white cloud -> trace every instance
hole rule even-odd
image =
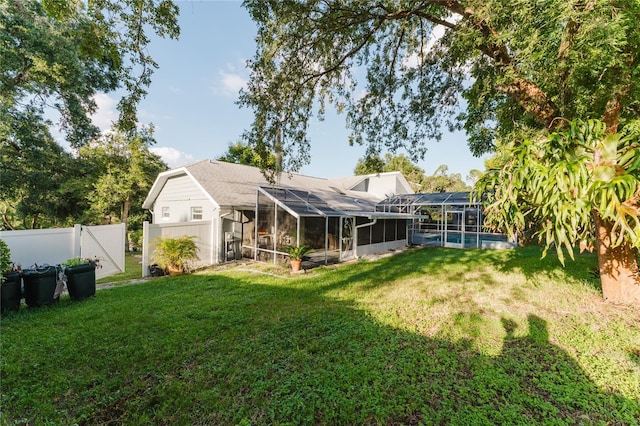
[[[118,113],[116,108],[117,104],[117,101],[106,94],[99,93],[94,96],[94,101],[96,102],[97,108],[96,112],[91,117],[94,124],[102,131],[109,130],[118,117]]]
[[[93,124],[95,125],[104,133],[111,131],[114,123],[119,119],[119,113],[117,110],[117,100],[106,94],[98,93],[94,97],[97,107],[96,111],[91,117]],[[138,129],[139,129],[153,121],[159,119],[155,114],[150,112],[147,110],[139,109],[137,112],[137,116],[139,120],[137,124]],[[159,128],[156,125],[156,130]],[[162,117],[166,119],[167,117]]]
[[[246,86],[247,82],[243,77],[238,74],[231,73],[224,71],[219,71],[220,78],[219,80],[221,88],[221,92],[226,95],[236,96],[240,90]]]
[[[169,147],[151,147],[150,151],[160,156],[165,163],[171,168],[176,168],[193,162],[194,160],[192,155],[181,151],[177,149]]]
[[[424,55],[428,54],[436,43],[444,36],[446,29],[443,25],[434,25],[426,44],[423,48],[423,53]],[[403,66],[407,68],[415,68],[419,66],[419,61],[418,52],[415,52],[410,55],[404,58],[403,62]],[[452,14],[448,19],[452,24],[456,24],[461,18],[461,16],[457,14]]]
[[[210,88],[214,94],[229,97],[237,97],[239,91],[247,86],[248,80],[246,77],[246,69],[243,64],[242,68],[234,66],[234,65],[230,63],[226,65],[225,69],[218,70],[217,77],[214,81],[209,82]]]

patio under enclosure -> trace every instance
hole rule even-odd
[[[286,246],[309,245],[314,251],[308,255],[308,261],[318,264],[335,263],[367,254],[396,249],[407,245],[407,224],[410,217],[406,214],[376,211],[376,202],[346,196],[329,192],[312,193],[308,191],[276,187],[258,187],[256,193],[256,207],[255,218],[246,221],[243,226],[243,256],[266,262],[285,262],[288,258]]]

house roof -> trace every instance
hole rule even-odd
[[[256,201],[256,188],[261,187],[274,187],[264,177],[260,170],[255,167],[213,160],[203,160],[186,166],[160,173],[143,204],[144,208],[150,209],[169,178],[186,175],[210,197],[213,202],[222,208],[254,208]],[[408,183],[399,171],[378,174],[332,179],[314,177],[293,173],[283,173],[275,186],[309,192],[322,199],[333,208],[344,211],[364,210],[375,211],[375,204],[385,198],[394,194],[412,192]],[[361,190],[371,186],[372,190]],[[367,185],[361,185],[366,181]]]

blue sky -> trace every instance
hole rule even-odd
[[[255,25],[239,1],[194,0],[176,2],[180,8],[180,40],[153,39],[149,49],[160,68],[154,73],[148,96],[140,103],[139,118],[144,123],[152,122],[156,129],[156,144],[154,148],[172,168],[204,159],[213,159],[224,153],[230,143],[236,142],[252,122],[251,110],[239,108],[235,103],[240,89],[250,76],[245,64],[255,53]],[[364,155],[365,147],[348,145],[344,116],[328,113],[324,121],[312,123],[309,135],[311,140],[311,164],[303,167],[301,173],[325,178],[352,175],[358,159]],[[484,159],[474,158],[468,150],[464,134],[445,134],[440,142],[428,141],[426,158],[417,165],[431,175],[440,164],[447,164],[450,173],[460,173],[464,180],[470,169],[484,170]],[[108,94],[97,96],[100,109],[93,120],[105,130],[116,115],[116,97]]]

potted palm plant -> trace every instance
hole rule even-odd
[[[182,236],[178,237],[172,237],[158,238],[155,242],[155,247],[151,257],[154,262],[163,269],[168,271],[169,275],[178,275],[191,272],[192,266],[192,261],[197,260],[199,249],[195,242],[196,236]]]
[[[311,247],[306,245],[298,246],[293,246],[289,245],[291,246],[287,246],[286,251],[289,254],[292,272],[296,272],[300,271],[302,261],[305,255],[313,251]]]
[[[95,295],[96,291],[96,284],[95,269],[100,266],[97,258],[92,259],[77,257],[66,260],[61,266],[64,268],[64,274],[66,278],[67,288],[71,299],[76,300],[81,300]]]
[[[6,243],[0,239],[0,312],[11,311],[18,311],[19,309],[21,298],[21,276],[19,271],[14,268],[14,265],[11,259],[10,249]]]

